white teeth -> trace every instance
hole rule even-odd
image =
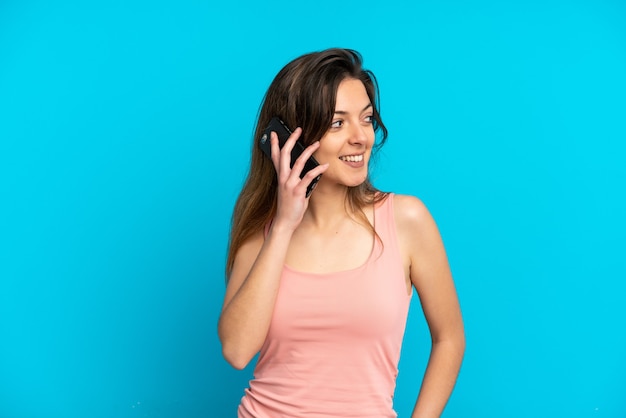
[[[344,156],[340,157],[341,160],[351,162],[359,162],[363,161],[363,154],[359,154],[361,155],[352,155]]]

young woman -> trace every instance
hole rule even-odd
[[[373,187],[368,178],[368,165],[378,131],[383,144],[388,134],[379,114],[377,85],[372,72],[363,69],[360,55],[354,50],[331,49],[298,57],[280,71],[268,89],[258,118],[249,174],[235,207],[227,263],[227,287],[218,330],[226,360],[240,370],[260,351],[254,375],[237,411],[240,418],[290,417],[331,418],[343,417],[376,418],[397,416],[392,405],[397,369],[412,289],[418,293],[432,337],[432,351],[412,417],[439,417],[452,391],[464,353],[464,330],[458,301],[439,230],[424,204],[415,197],[382,192]],[[271,159],[264,155],[256,143],[272,117],[279,116],[288,127],[297,127],[281,150],[275,132],[271,136]],[[290,151],[298,139],[307,147],[290,169]],[[312,155],[321,165],[300,178],[305,161]],[[309,198],[305,196],[308,184],[321,173],[321,178]]]

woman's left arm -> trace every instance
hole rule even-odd
[[[453,390],[460,368],[465,348],[464,328],[459,303],[443,243],[435,222],[425,205],[415,197],[397,195],[394,202],[399,240],[412,285],[416,288],[429,328],[432,340],[432,349],[418,398],[411,418],[428,418],[440,416]]]

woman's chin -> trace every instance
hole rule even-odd
[[[322,175],[318,187],[322,187],[324,188],[330,186],[334,183],[335,186],[341,186],[351,188],[357,187],[364,183],[367,179],[367,173],[366,171],[361,175],[344,176],[338,177],[330,176],[326,175]]]
[[[352,180],[346,184],[349,187],[357,187],[364,183],[366,181],[367,177],[368,176],[364,176],[364,177]]]

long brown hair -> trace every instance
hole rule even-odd
[[[303,55],[287,64],[275,77],[264,97],[259,114],[253,140],[251,163],[247,178],[236,203],[233,214],[226,268],[227,280],[232,269],[236,253],[245,241],[262,229],[274,217],[277,207],[277,176],[271,160],[264,155],[257,144],[258,139],[273,116],[279,116],[292,130],[299,126],[304,130],[300,140],[307,146],[322,138],[331,125],[335,110],[337,88],[342,81],[349,78],[359,79],[364,85],[368,96],[373,106],[374,131],[380,134],[375,149],[383,145],[387,137],[387,131],[380,116],[378,84],[373,73],[363,68],[361,55],[355,50],[334,48]],[[366,205],[379,202],[386,197],[386,193],[381,193],[370,183],[369,176],[361,185],[349,188],[346,199],[346,206],[348,210],[369,225],[363,209]]]

